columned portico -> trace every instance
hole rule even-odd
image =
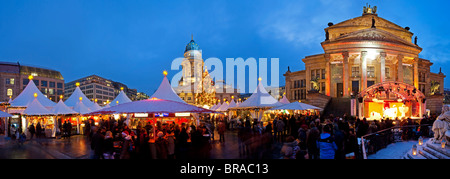
[[[361,91],[365,90],[367,87],[367,61],[366,57],[367,51],[362,51],[361,54],[360,58],[361,64],[360,69],[361,67],[361,75],[362,79],[361,84]]]
[[[349,81],[348,83],[349,75],[349,69],[348,64],[349,54],[348,52],[344,52],[342,53],[343,59],[343,97],[349,97],[349,85],[348,87]]]
[[[381,52],[380,55],[380,83],[381,83],[385,82],[386,76],[386,69],[385,71],[386,63],[385,65],[386,59],[386,54],[385,52]]]

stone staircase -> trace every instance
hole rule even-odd
[[[351,112],[351,99],[349,98],[331,98],[331,99],[328,105],[326,106],[324,115],[327,116],[331,114],[335,115],[333,116],[337,116],[342,117],[346,112],[348,116]]]
[[[403,159],[450,159],[450,146],[447,145],[444,150],[441,148],[441,144],[434,144],[431,140],[427,140],[422,146],[417,145],[417,151],[418,151],[417,155],[413,155],[412,153],[412,149],[407,152],[403,157]]]

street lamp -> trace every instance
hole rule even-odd
[[[415,157],[417,154],[417,146],[415,145],[413,145],[412,149],[412,153]]]

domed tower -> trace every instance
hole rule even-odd
[[[182,63],[183,71],[182,80],[183,78],[183,85],[192,85],[197,82],[201,82],[202,78],[203,70],[203,65],[202,52],[199,48],[199,45],[193,40],[193,36],[191,36],[191,40],[186,46],[184,53],[184,58],[185,58]]]

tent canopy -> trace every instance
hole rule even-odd
[[[65,105],[65,103],[61,100],[52,108],[51,112],[52,112],[56,115],[62,115],[71,114],[75,114],[78,112],[76,112],[69,107]]]
[[[107,114],[128,113],[180,113],[184,112],[197,113],[215,113],[215,111],[210,110],[194,106],[189,104],[169,100],[154,98],[149,99],[137,101],[121,104],[107,108],[102,109],[98,111],[93,112],[90,114]]]
[[[27,107],[22,113],[23,114],[31,116],[34,115],[34,116],[45,115],[54,115],[54,113],[50,111],[39,102],[37,98],[35,98]]]
[[[283,104],[289,104],[290,103],[285,94],[283,97],[279,102]]]
[[[29,80],[29,82],[23,91],[13,100],[10,103],[12,107],[25,107],[35,100],[34,93],[38,94],[36,99],[39,101],[40,104],[46,107],[53,107],[56,103],[50,100],[45,96],[41,93],[41,92],[36,86],[33,80]]]
[[[79,98],[82,97],[82,102],[88,107],[90,107],[94,105],[94,103],[87,98],[83,93],[79,87],[78,85],[71,95],[65,102],[66,105],[70,107],[75,107],[78,102],[79,102]]]
[[[155,98],[153,97],[160,99],[170,100],[183,103],[187,103],[179,97],[173,89],[170,84],[166,76],[167,75],[165,75],[160,85],[156,91],[150,98]]]
[[[78,113],[83,115],[92,112],[92,110],[91,110],[85,105],[84,105],[83,101],[80,101],[74,106],[73,110]]]
[[[269,108],[279,106],[283,104],[279,102],[268,93],[263,86],[261,81],[259,81],[259,83],[254,93],[245,101],[241,103],[240,103],[238,107],[234,107],[233,109],[241,109],[260,108]]]
[[[276,107],[269,109],[272,110],[322,110],[324,109],[315,106],[303,103],[298,102],[294,102],[292,103],[286,104]]]
[[[125,103],[132,102],[132,100],[130,100],[124,92],[122,89],[121,91],[118,95],[110,104],[110,106],[115,106],[119,104],[123,104]]]
[[[0,112],[0,117],[12,117],[12,115],[8,113],[1,111]]]

